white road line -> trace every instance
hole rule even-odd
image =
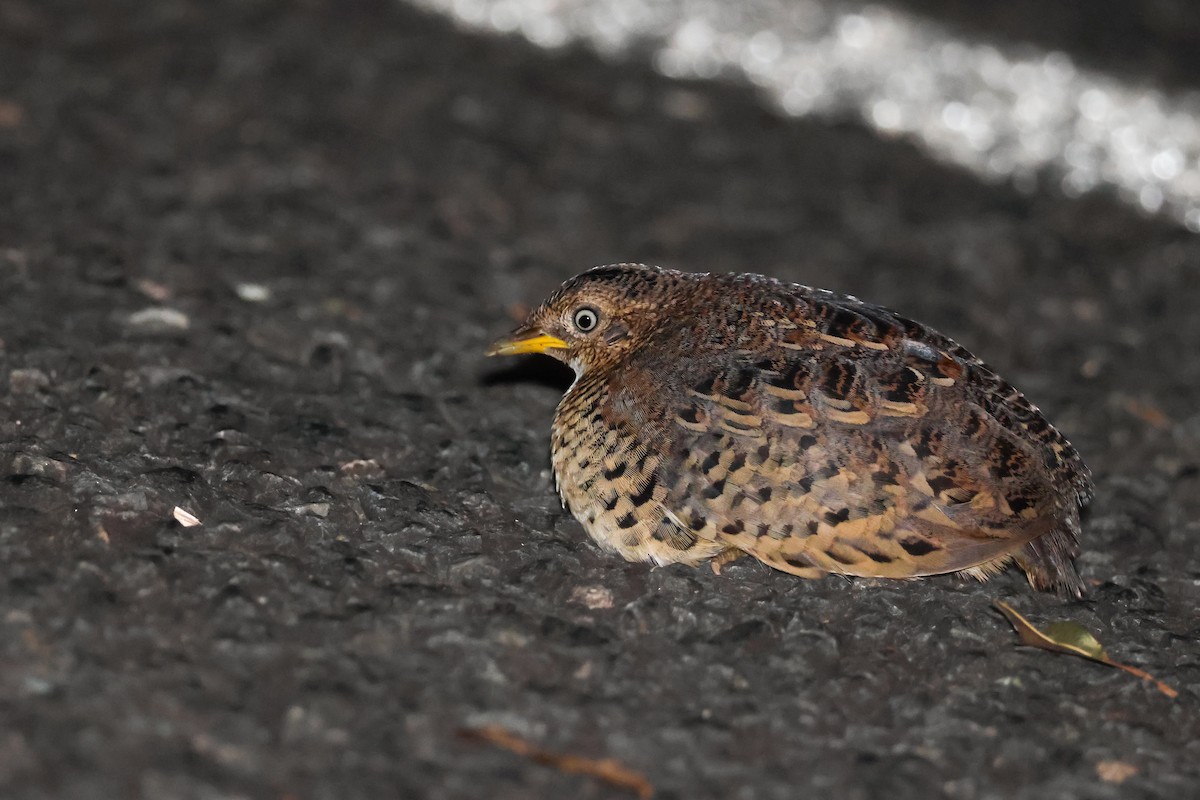
[[[1025,46],[1008,48],[956,38],[936,23],[884,6],[848,11],[835,2],[811,0],[409,0],[416,5],[450,16],[469,28],[496,33],[518,33],[542,47],[553,48],[581,40],[609,58],[647,51],[662,74],[683,79],[738,75],[759,86],[789,116],[852,113],[883,135],[908,137],[936,157],[964,167],[988,179],[1011,180],[1019,187],[1032,188],[1043,174],[1058,182],[1070,196],[1109,185],[1125,200],[1149,212],[1163,212],[1200,232],[1200,93],[1169,93],[1075,66],[1067,54]]]

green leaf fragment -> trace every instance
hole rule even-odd
[[[1077,652],[1081,655],[1093,659],[1103,661],[1109,660],[1109,656],[1101,644],[1088,630],[1078,623],[1065,621],[1048,624],[1042,631],[1045,637],[1060,646]]]

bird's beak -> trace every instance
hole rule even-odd
[[[545,353],[550,350],[567,350],[568,346],[566,342],[556,337],[544,333],[537,329],[521,328],[508,336],[496,341],[487,352],[487,356],[506,355],[513,355],[531,353]]]

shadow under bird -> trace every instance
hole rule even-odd
[[[746,553],[783,572],[809,578],[830,574],[906,579],[955,572],[983,580],[1015,561],[1033,586],[1081,596],[1084,586],[1072,562],[1079,552],[1080,512],[1093,493],[1092,477],[1075,449],[1022,394],[955,341],[904,317],[856,298],[756,275],[693,274],[636,264],[599,266],[568,281],[533,312],[523,326],[491,347],[490,355],[545,353],[571,365],[577,378],[558,406],[552,429],[552,464],[561,500],[599,545],[630,560],[719,566]]]

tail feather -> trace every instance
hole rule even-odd
[[[1080,554],[1078,518],[1073,516],[1046,534],[1025,544],[1014,556],[1014,560],[1024,571],[1031,585],[1038,590],[1055,590],[1078,598],[1083,596],[1085,586],[1072,561]]]

